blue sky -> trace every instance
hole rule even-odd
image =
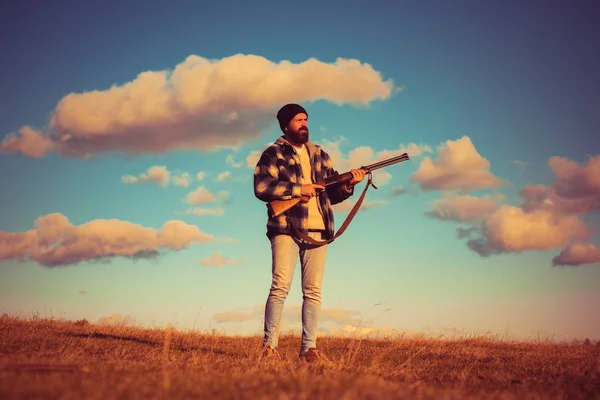
[[[513,337],[600,338],[600,320],[592,305],[600,303],[600,268],[597,206],[600,200],[599,163],[600,53],[596,45],[598,8],[584,3],[547,7],[519,2],[444,2],[298,3],[262,2],[200,6],[196,2],[87,4],[63,1],[31,8],[14,2],[2,8],[0,83],[5,102],[0,110],[2,209],[0,221],[0,312],[25,316],[34,313],[95,321],[116,315],[132,316],[139,325],[175,324],[178,328],[219,329],[230,333],[260,334],[262,313],[270,282],[270,248],[265,234],[266,206],[253,196],[252,163],[257,153],[280,134],[274,117],[278,108],[289,101],[301,103],[308,109],[311,139],[329,150],[341,171],[375,161],[379,151],[408,151],[412,159],[374,175],[378,190],[368,189],[365,211],[359,213],[343,236],[330,246],[323,296],[322,334],[350,333],[364,315],[361,333],[430,332],[493,333]],[[301,296],[298,269],[286,306],[284,329],[299,329]],[[121,257],[142,247],[157,254],[155,258]],[[189,195],[201,187],[215,195],[213,203]],[[234,262],[224,265],[203,265],[216,254]],[[187,79],[170,73],[187,60]],[[348,212],[342,206],[335,212],[338,229]],[[163,240],[157,233],[166,222],[173,235]],[[470,237],[457,238],[457,225],[470,232]],[[225,60],[229,64],[211,74],[205,72]],[[193,209],[212,210],[216,214],[194,215]],[[337,58],[354,61],[354,68],[346,67]],[[43,253],[44,242],[55,250]],[[134,89],[119,89],[134,81]]]

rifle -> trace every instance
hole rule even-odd
[[[371,172],[375,170],[408,160],[410,159],[407,153],[402,154],[370,165],[359,167],[369,175],[369,182],[376,189],[375,185],[372,184],[371,179]],[[298,197],[287,200],[274,200],[268,203],[269,211],[276,217],[293,207],[301,201],[302,201],[302,197]],[[333,175],[323,180],[315,183],[326,187],[328,186],[351,181],[353,177],[351,171],[341,174]]]

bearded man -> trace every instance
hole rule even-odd
[[[257,198],[267,203],[276,200],[288,200],[300,197],[302,201],[278,217],[268,213],[266,236],[270,240],[272,255],[272,280],[265,308],[263,348],[261,357],[282,359],[277,349],[281,315],[291,284],[298,258],[300,259],[303,298],[302,307],[302,338],[299,355],[301,360],[311,362],[332,363],[316,346],[317,329],[322,299],[322,285],[326,263],[327,245],[315,245],[298,238],[293,232],[292,227],[316,240],[327,240],[335,235],[333,205],[343,202],[354,194],[354,186],[363,180],[366,171],[359,169],[351,170],[353,177],[351,181],[325,186],[314,184],[330,176],[338,174],[329,155],[322,148],[309,139],[308,112],[299,104],[287,104],[280,109],[276,116],[283,134],[263,152],[254,170],[254,193]]]

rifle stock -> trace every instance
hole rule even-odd
[[[282,214],[295,206],[302,201],[302,197],[298,197],[287,200],[274,200],[268,203],[267,207],[274,217],[280,216]],[[363,170],[368,174],[377,169],[386,167],[409,159],[408,153],[403,153],[402,155],[381,161],[367,166],[363,166],[359,168]],[[351,181],[353,177],[352,173],[350,171],[342,174],[333,175],[321,181],[314,183],[326,187],[332,185]]]
[[[282,214],[293,207],[301,201],[301,197],[293,198],[289,200],[276,200],[269,202],[268,206],[270,210],[273,214],[276,217]]]

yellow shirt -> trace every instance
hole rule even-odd
[[[317,197],[315,196],[308,201],[308,221],[307,228],[310,229],[325,230],[324,220],[317,202]],[[304,144],[301,149],[296,148],[296,152],[299,154],[303,175],[300,183],[304,184],[308,184],[312,183],[312,172],[307,149]]]

